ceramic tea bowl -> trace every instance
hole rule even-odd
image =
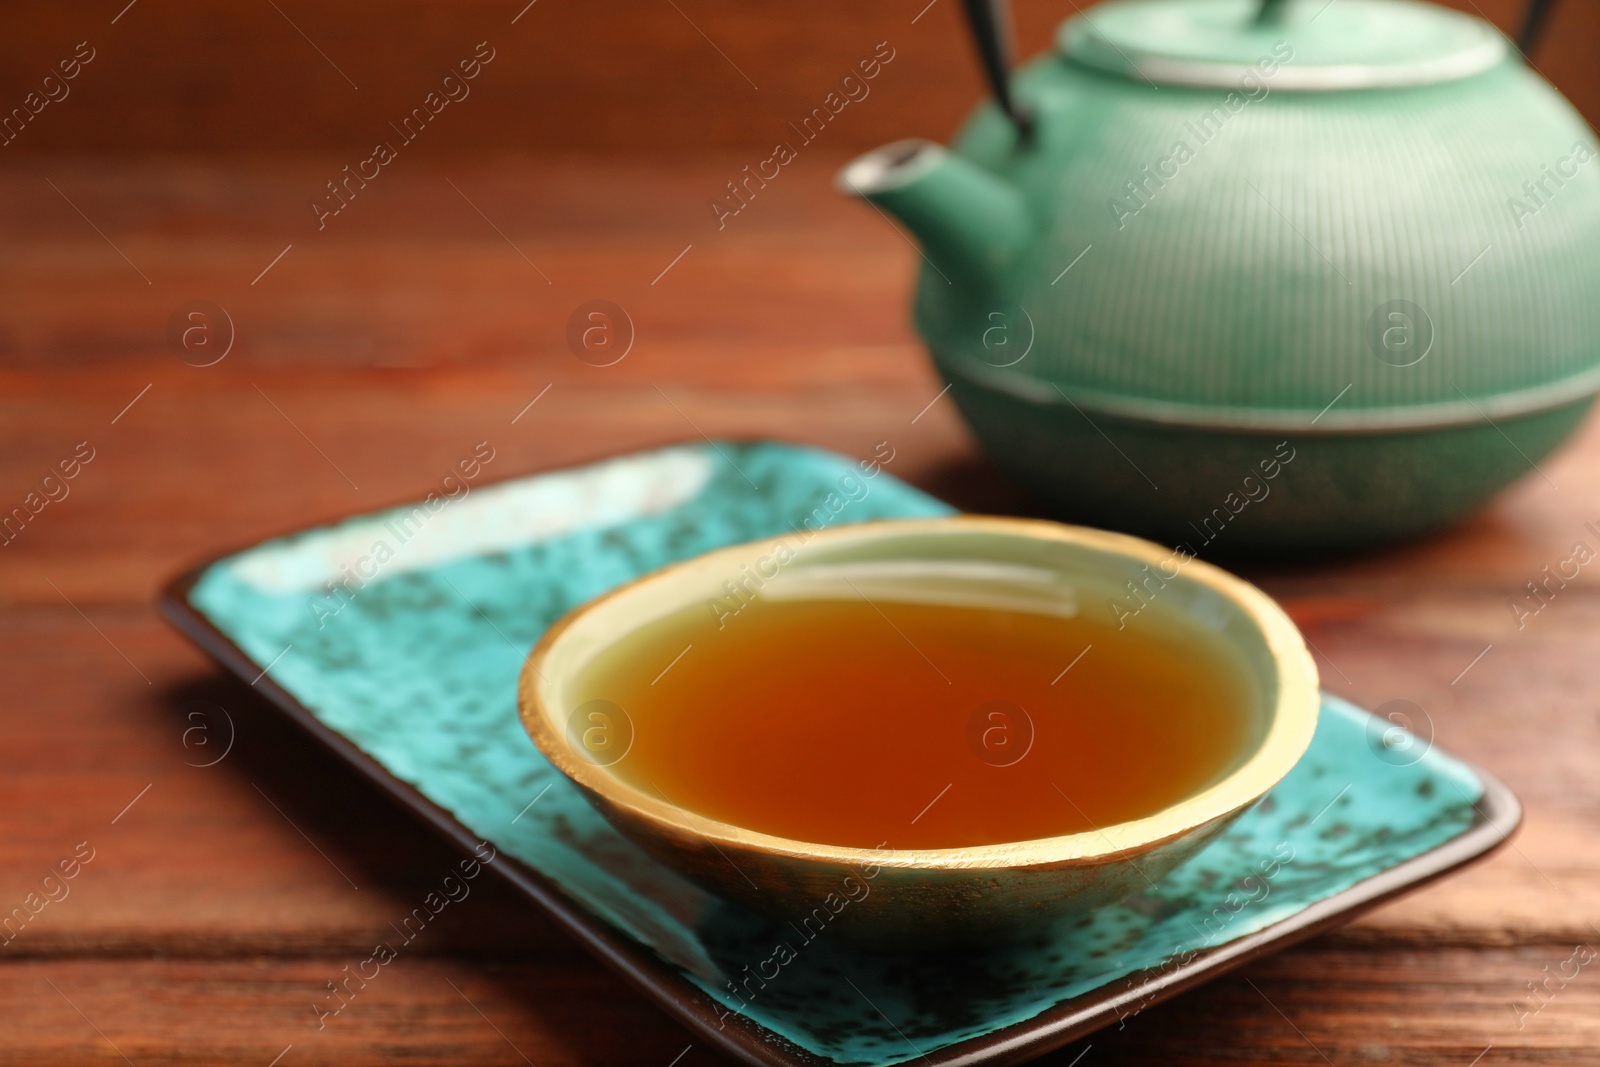
[[[729,547],[659,570],[577,608],[551,627],[529,656],[518,684],[521,719],[539,750],[615,826],[653,856],[718,894],[779,920],[799,923],[818,913],[843,935],[884,944],[936,945],[1015,933],[1137,893],[1205,845],[1289,772],[1311,741],[1319,706],[1316,669],[1294,624],[1265,594],[1218,568],[1129,536],[1035,520],[966,516],[941,519],[871,522],[802,535]],[[636,787],[615,772],[627,755],[608,723],[575,722],[585,667],[622,638],[662,618],[727,595],[724,583],[753,574],[758,597],[777,583],[805,583],[815,596],[845,575],[889,590],[895,581],[909,582],[905,595],[943,603],[1032,602],[1037,610],[1104,612],[1106,624],[1143,625],[1157,616],[1170,631],[1243,665],[1253,696],[1246,741],[1226,770],[1199,791],[1148,817],[1063,836],[983,846],[926,849],[856,848],[778,837],[706,817]]]

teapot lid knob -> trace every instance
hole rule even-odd
[[[1058,41],[1061,52],[1071,62],[1155,84],[1235,89],[1248,74],[1264,77],[1273,90],[1310,91],[1404,87],[1451,81],[1482,73],[1503,61],[1510,51],[1504,35],[1484,20],[1420,0],[1108,0],[1088,14],[1075,15],[1062,26]]]
[[[1285,0],[1261,0],[1260,6],[1255,17],[1255,22],[1257,26],[1275,25],[1283,21],[1286,5]]]

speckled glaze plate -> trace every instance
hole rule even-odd
[[[175,625],[326,745],[467,852],[486,839],[501,853],[493,865],[587,946],[710,1044],[754,1064],[1013,1063],[1063,1044],[1259,955],[1280,949],[1486,853],[1512,834],[1521,816],[1516,799],[1490,776],[1329,695],[1309,753],[1288,777],[1206,850],[1137,897],[1067,928],[1042,929],[1022,943],[948,955],[870,952],[753,916],[695,887],[624,841],[540,756],[519,726],[514,699],[519,667],[542,631],[569,608],[642,573],[726,544],[877,518],[949,514],[949,507],[893,479],[881,454],[863,461],[778,443],[683,445],[467,490],[453,499],[381,511],[279,538],[206,564],[172,582],[161,605]]]

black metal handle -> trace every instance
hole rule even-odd
[[[1540,34],[1548,20],[1549,15],[1555,6],[1556,0],[1530,0],[1521,31],[1518,36],[1518,46],[1524,54],[1530,53],[1537,43]]]
[[[1011,30],[1007,0],[964,0],[964,5],[980,58],[998,104],[1017,128],[1023,139],[1031,138],[1033,130],[1033,116],[1017,103],[1010,89],[1009,76],[1012,59]]]

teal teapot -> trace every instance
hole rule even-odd
[[[1345,548],[1416,536],[1453,521],[1522,476],[1545,477],[1539,462],[1578,426],[1600,388],[1600,165],[1592,129],[1490,24],[1416,0],[1111,0],[1066,21],[1053,51],[997,84],[997,102],[978,109],[951,149],[905,140],[864,155],[842,169],[837,184],[897,219],[920,241],[922,260],[913,316],[943,380],[989,457],[1065,517],[1158,537],[1196,553]]]

